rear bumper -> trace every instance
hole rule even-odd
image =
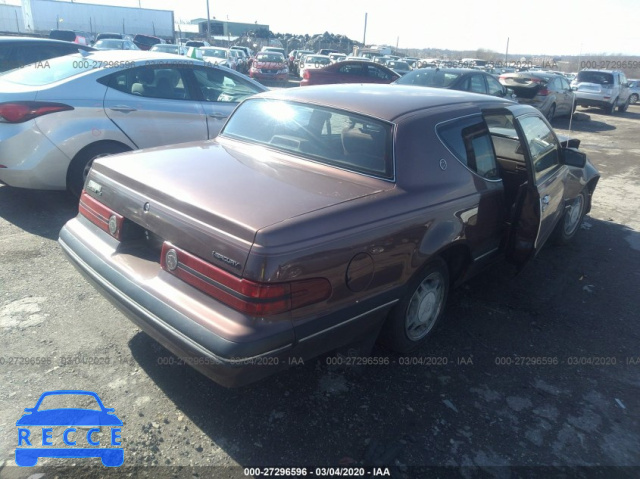
[[[192,288],[161,270],[153,277],[145,271],[146,279],[141,280],[142,274],[121,267],[111,258],[119,256],[113,244],[92,232],[93,226],[77,218],[68,222],[60,232],[59,243],[70,261],[94,286],[135,324],[177,356],[178,360],[170,357],[170,364],[187,364],[224,387],[236,387],[254,382],[324,353],[352,343],[376,337],[389,310],[397,301],[397,292],[389,292],[385,297],[367,301],[346,311],[301,321],[294,329],[292,321],[285,319],[271,321],[246,317],[207,296],[202,302],[186,305],[180,300],[171,304],[166,298],[185,297],[181,287]],[[226,337],[196,321],[193,312],[196,308],[205,312],[200,315],[225,324]],[[80,238],[91,238],[87,242]]]
[[[94,249],[79,239],[78,232],[87,227],[74,218],[60,232],[59,243],[73,265],[109,300],[135,324],[177,356],[178,360],[171,358],[170,364],[187,364],[223,386],[236,387],[256,381],[286,367],[288,363],[286,359],[293,346],[293,330],[291,326],[277,327],[272,335],[262,327],[262,335],[253,331],[247,332],[257,337],[253,341],[235,342],[216,333],[196,322],[184,311],[178,309],[159,298],[147,284],[136,280],[117,268],[100,254],[102,248]]]
[[[0,182],[14,187],[49,190],[64,190],[66,186],[66,173],[71,160],[38,129],[33,121],[17,124],[0,124],[0,164],[7,168],[0,168]]]
[[[576,105],[580,106],[595,107],[600,107],[602,108],[610,106],[613,102],[613,98],[609,96],[604,96],[601,94],[593,94],[581,92],[575,92],[575,101]]]

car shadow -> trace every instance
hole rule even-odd
[[[25,231],[48,239],[57,240],[59,232],[63,225],[78,213],[78,199],[63,191],[30,190],[2,185],[0,189],[0,216],[8,222]]]
[[[616,130],[615,126],[600,120],[597,116],[581,112],[577,112],[571,121],[569,117],[555,117],[551,123],[554,128],[569,129],[570,124],[571,122],[571,131],[598,132]]]
[[[469,465],[497,465],[477,451],[492,451],[500,465],[517,464],[525,456],[528,464],[563,464],[562,455],[557,455],[552,441],[523,440],[525,431],[562,431],[565,423],[580,415],[578,400],[588,394],[615,395],[623,401],[638,405],[638,398],[619,389],[621,370],[640,385],[640,371],[615,368],[577,368],[566,363],[569,356],[619,356],[637,354],[636,305],[638,272],[640,268],[640,233],[625,226],[587,217],[575,240],[566,247],[547,246],[518,276],[512,266],[502,262],[451,293],[446,318],[426,345],[411,354],[397,355],[376,347],[372,356],[388,359],[389,364],[346,368],[331,366],[331,356],[308,362],[255,384],[237,389],[224,389],[187,366],[163,366],[163,359],[172,355],[144,333],[136,334],[128,344],[137,363],[200,431],[241,466],[332,466],[357,464],[390,466],[459,465],[466,455]],[[612,464],[597,437],[612,425],[609,418],[603,418],[576,444],[574,463]],[[507,363],[515,357],[556,358],[556,362],[543,365]],[[552,414],[530,412],[552,407]],[[204,455],[213,451],[197,449]]]

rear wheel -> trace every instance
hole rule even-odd
[[[436,258],[427,264],[419,274],[411,280],[406,294],[401,300],[391,311],[383,327],[380,338],[382,343],[394,350],[403,353],[409,352],[424,342],[430,335],[443,316],[449,288],[449,275],[447,265],[442,259]]]
[[[94,160],[97,158],[114,154],[130,151],[130,148],[122,144],[113,142],[101,143],[88,146],[81,150],[72,161],[67,172],[67,188],[70,193],[77,197],[81,194],[87,176]]]
[[[608,105],[606,109],[606,113],[611,115],[612,114],[615,112],[615,107],[616,109],[618,99],[616,98],[611,105]]]
[[[623,105],[618,106],[618,112],[622,112],[620,113],[627,111],[630,101],[630,96]]]
[[[552,104],[546,117],[548,118],[546,119],[550,122],[554,119],[556,110],[556,105],[554,104]]]

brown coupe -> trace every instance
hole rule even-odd
[[[444,312],[448,290],[500,256],[522,266],[550,238],[564,243],[573,237],[590,205],[599,174],[573,141],[559,140],[537,109],[490,96],[436,89],[381,85],[336,85],[272,91],[247,99],[235,111],[216,140],[132,152],[96,160],[86,182],[78,216],[63,227],[59,241],[73,263],[144,330],[188,363],[223,385],[235,386],[255,381],[291,364],[291,358],[307,359],[349,344],[372,345],[375,338],[400,351],[409,351],[424,342]]]

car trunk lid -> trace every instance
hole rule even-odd
[[[152,237],[157,248],[164,241],[170,242],[237,275],[241,274],[258,230],[294,217],[378,192],[389,183],[339,171],[334,175],[328,174],[327,168],[274,154],[265,159],[257,159],[256,153],[265,154],[264,148],[241,144],[237,149],[212,141],[138,151],[95,161],[85,188],[89,194],[145,231],[147,238]]]

